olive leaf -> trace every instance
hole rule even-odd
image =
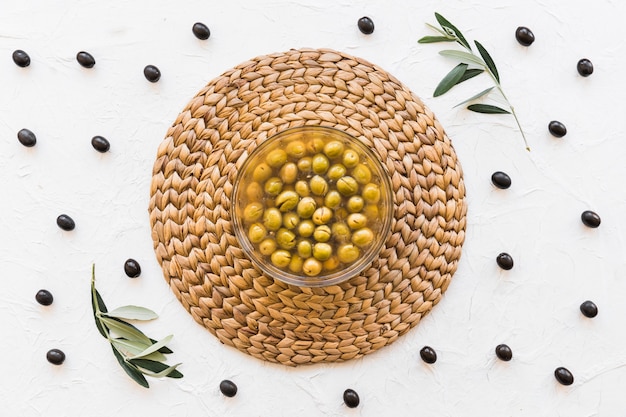
[[[169,366],[160,362],[153,361],[145,359],[132,359],[130,362],[140,368],[150,372],[152,376],[156,377],[160,377],[164,376],[172,378],[181,378],[184,376],[175,368],[181,364]]]
[[[131,341],[126,339],[120,338],[114,338],[111,342],[118,350],[123,352],[127,356],[135,356],[140,354],[146,350],[149,346],[136,341]],[[165,355],[157,350],[157,351],[149,354],[143,357],[147,359],[151,359],[157,361],[167,361]]]
[[[512,114],[528,151],[530,151],[526,137],[514,108],[508,100],[500,83],[500,76],[494,61],[491,56],[480,42],[474,41],[478,54],[474,53],[470,45],[459,29],[439,13],[435,13],[435,17],[441,28],[440,29],[428,23],[427,26],[442,36],[426,36],[420,39],[417,43],[433,43],[454,40],[464,48],[464,50],[456,50],[446,49],[439,52],[442,56],[454,59],[461,62],[444,77],[435,90],[434,96],[436,97],[446,93],[454,86],[486,72],[493,80],[494,86],[483,91],[460,103],[456,107],[463,104],[486,97],[496,90],[508,106],[508,110],[494,105],[477,103],[469,105],[467,109],[474,112],[489,114]],[[479,68],[468,68],[468,65],[475,65]]]
[[[436,19],[440,25],[444,30],[451,29],[454,33],[458,39],[458,42],[471,51],[471,48],[469,44],[466,40],[462,33],[451,23],[441,15],[439,13],[435,13]]]
[[[467,107],[467,109],[478,113],[493,114],[510,114],[510,112],[497,106],[486,104],[474,104]]]
[[[166,346],[174,337],[170,335],[158,341],[148,337],[135,326],[123,320],[151,320],[157,317],[156,313],[147,308],[131,305],[121,307],[108,311],[102,298],[95,286],[95,264],[92,268],[91,291],[91,302],[93,314],[99,333],[109,341],[115,357],[122,368],[134,381],[146,388],[150,387],[144,375],[159,378],[165,377],[182,378],[183,374],[176,369],[180,364],[170,365],[166,364],[165,354],[174,353]],[[112,337],[113,333],[120,337]]]
[[[433,94],[434,97],[438,97],[448,91],[458,83],[465,73],[467,69],[467,64],[461,63],[452,69],[441,81],[436,88]]]
[[[149,309],[142,307],[130,305],[119,307],[105,314],[109,317],[114,317],[122,319],[136,320],[140,320],[144,321],[151,320],[158,318],[158,315],[153,311]]]
[[[498,72],[494,62],[489,54],[485,48],[478,41],[474,41],[477,48],[481,56],[485,62],[487,66],[495,78],[497,82],[500,82],[500,80]]]
[[[455,58],[462,62],[475,64],[481,66],[485,67],[485,62],[479,57],[467,52],[455,50],[443,50],[439,52],[440,55],[448,57]]]
[[[418,40],[418,43],[426,44],[427,43],[450,42],[454,42],[455,40],[456,39],[444,36],[425,36]]]
[[[484,70],[480,69],[467,69],[461,78],[457,83],[458,84],[459,84],[472,78],[484,72]]]
[[[494,88],[495,87],[490,87],[480,92],[466,100],[463,101],[454,106],[454,107],[458,107],[462,105],[475,100],[487,94],[493,90]]]
[[[141,372],[134,366],[126,362],[122,356],[112,344],[112,346],[114,355],[125,372],[136,382],[145,388],[149,388],[149,384]]]
[[[134,359],[140,358],[148,356],[153,353],[158,352],[159,349],[169,343],[173,337],[173,335],[170,335],[158,342],[151,345],[141,352],[132,356],[128,358],[129,360]]]
[[[105,317],[101,317],[101,323],[109,329],[118,335],[127,339],[147,343],[151,342],[149,340],[143,333],[127,323],[111,318]]]

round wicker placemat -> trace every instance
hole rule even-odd
[[[366,61],[337,51],[304,49],[257,57],[228,71],[204,87],[181,112],[160,145],[153,172],[149,213],[156,254],[172,291],[197,322],[206,327],[223,342],[260,359],[291,365],[348,360],[367,354],[389,344],[418,323],[440,299],[457,267],[464,239],[467,211],[462,171],[451,144],[441,125],[423,103],[394,77]],[[324,125],[347,131],[378,153],[390,176],[394,193],[394,218],[392,230],[379,256],[361,275],[339,285],[319,288],[297,288],[265,276],[247,259],[234,236],[230,214],[232,190],[238,171],[249,154],[265,139],[284,129],[305,125]]]

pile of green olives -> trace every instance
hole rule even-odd
[[[356,262],[374,241],[382,225],[383,198],[384,184],[372,167],[373,161],[348,141],[322,135],[309,134],[297,136],[251,156],[250,166],[240,180],[239,215],[247,238],[263,259],[279,269],[292,274],[314,277],[338,271]]]

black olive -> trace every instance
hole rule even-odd
[[[343,394],[343,399],[345,404],[350,408],[355,408],[359,405],[360,401],[360,400],[359,396],[357,392],[351,389],[346,389]]]
[[[571,372],[567,369],[563,367],[557,367],[554,373],[556,380],[563,385],[569,385],[573,384],[574,380],[574,377]]]
[[[52,349],[47,352],[46,357],[49,362],[55,365],[60,365],[64,362],[65,358],[65,356],[64,352],[58,349]]]
[[[224,380],[220,383],[219,387],[222,394],[228,397],[233,397],[236,395],[237,391],[237,385],[231,381],[229,380]]]
[[[513,258],[507,253],[500,253],[497,257],[496,261],[497,261],[498,266],[505,270],[509,270],[513,268],[514,264]]]
[[[497,188],[504,189],[508,189],[511,185],[511,179],[506,173],[499,171],[493,173],[491,178],[492,182]]]
[[[198,39],[203,40],[207,40],[210,36],[210,30],[204,23],[198,22],[193,25],[192,30],[193,33]]]
[[[132,259],[127,259],[124,265],[124,270],[127,276],[131,278],[135,278],[139,276],[141,273],[141,269],[140,265],[136,260]]]
[[[588,59],[584,58],[578,61],[577,66],[577,70],[580,75],[584,77],[587,77],[593,73],[594,69],[592,62]]]
[[[110,148],[110,144],[109,141],[105,138],[101,136],[94,136],[91,141],[93,148],[99,152],[103,153],[107,152]]]
[[[83,51],[82,51],[77,54],[76,58],[79,64],[84,67],[87,68],[92,68],[95,64],[96,63],[94,58],[90,53]]]
[[[554,136],[559,138],[565,136],[567,132],[567,130],[564,124],[558,121],[551,121],[549,124],[549,132]]]
[[[25,51],[21,50],[15,50],[12,55],[12,56],[14,63],[20,67],[24,68],[29,66],[31,61],[29,56]]]
[[[48,290],[42,289],[37,292],[35,297],[37,302],[42,305],[47,306],[51,305],[53,302],[53,296]]]
[[[160,71],[156,66],[152,65],[147,65],[144,69],[144,75],[147,80],[153,83],[154,83],[158,82],[161,76],[161,72]]]
[[[581,214],[581,219],[584,225],[585,225],[591,228],[597,228],[601,224],[601,220],[599,215],[593,211],[587,210]]]
[[[28,129],[21,129],[17,134],[18,139],[21,144],[27,147],[32,147],[36,144],[37,138],[36,140],[36,135],[31,131]]]
[[[529,46],[535,41],[535,37],[532,31],[526,27],[521,26],[516,29],[515,35],[517,40],[521,45],[525,46]]]
[[[598,313],[598,309],[596,305],[596,304],[591,301],[587,300],[580,305],[580,310],[584,316],[589,317],[587,318],[592,318],[596,317]]]
[[[367,17],[363,17],[358,20],[358,27],[360,31],[364,34],[372,34],[374,31],[374,23],[371,18]]]
[[[73,219],[69,216],[65,214],[62,214],[58,216],[56,221],[58,226],[62,229],[66,231],[70,231],[74,229],[75,227],[75,223]]]
[[[428,346],[424,346],[420,351],[420,355],[423,361],[429,364],[431,364],[435,363],[437,359],[437,355],[434,349]]]
[[[502,360],[503,361],[510,361],[512,358],[512,351],[508,345],[504,344],[500,344],[495,348],[495,352],[498,358]]]

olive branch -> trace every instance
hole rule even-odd
[[[418,40],[418,43],[427,44],[425,43],[456,42],[466,50],[443,50],[439,52],[440,55],[458,60],[460,63],[449,72],[440,82],[433,93],[434,97],[442,96],[456,85],[486,72],[493,79],[494,86],[490,87],[459,103],[455,107],[470,103],[486,96],[496,90],[508,105],[508,109],[489,104],[477,103],[469,104],[466,108],[473,112],[489,114],[512,114],[516,122],[525,143],[526,150],[531,151],[514,108],[509,101],[502,88],[498,71],[492,58],[482,44],[475,40],[474,43],[479,54],[477,55],[459,29],[438,13],[434,14],[441,28],[427,23],[428,26],[440,35],[434,36],[425,36]],[[479,67],[470,69],[470,65]]]
[[[176,369],[181,363],[170,366],[165,363],[166,359],[165,355],[174,352],[165,346],[174,337],[170,335],[159,341],[149,338],[136,327],[124,320],[148,321],[158,318],[156,313],[146,308],[130,305],[121,307],[108,311],[103,299],[95,287],[95,263],[92,267],[91,292],[91,297],[93,313],[97,329],[102,336],[108,340],[111,345],[114,355],[125,372],[136,382],[146,388],[150,387],[144,375],[159,378],[163,377],[182,378],[183,374]],[[114,337],[113,333],[119,337]]]

